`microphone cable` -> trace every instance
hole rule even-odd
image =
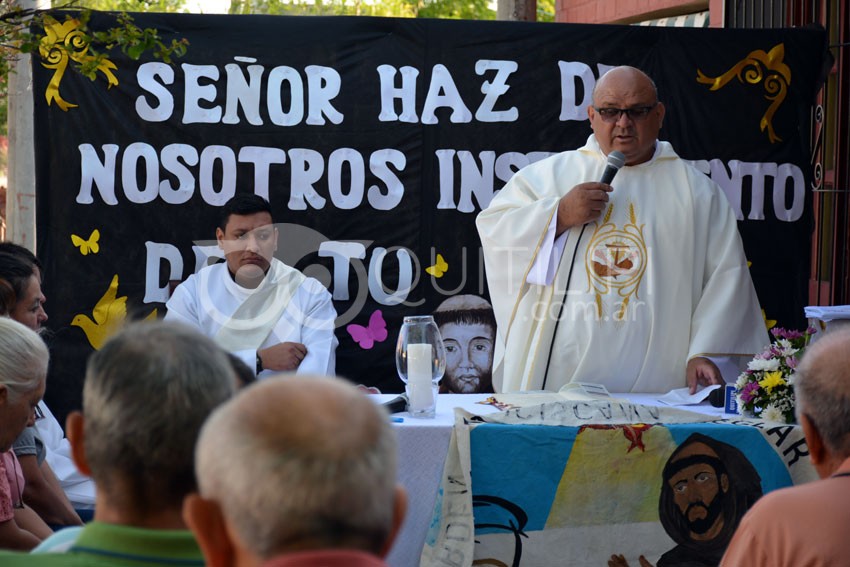
[[[564,305],[566,304],[576,257],[578,252],[583,234],[585,229],[589,223],[585,223],[580,231],[571,260],[564,291],[564,297],[561,303],[550,343],[549,352],[542,385],[542,389],[545,390],[548,377],[555,340],[558,328],[561,321]],[[621,152],[616,150],[608,154],[605,168],[600,183],[610,185],[618,171],[625,165],[625,155]]]
[[[547,380],[556,336],[569,291],[571,279],[574,267],[575,259],[579,249],[581,240],[587,224],[584,224],[579,234],[574,251],[572,255],[570,265],[564,290],[564,296],[559,309],[550,343],[549,354],[547,358],[547,362],[542,385],[542,389],[545,390]]]

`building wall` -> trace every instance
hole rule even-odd
[[[724,0],[556,0],[555,13],[555,22],[570,23],[609,23],[628,24],[648,20],[688,14],[708,10],[710,14],[710,27],[723,27]]]

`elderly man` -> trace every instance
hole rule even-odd
[[[574,381],[599,382],[616,392],[660,392],[688,385],[693,393],[698,385],[722,383],[721,373],[708,356],[750,356],[767,344],[767,334],[747,265],[733,212],[720,188],[678,156],[669,143],[656,140],[666,112],[650,77],[633,67],[616,67],[597,81],[588,114],[593,132],[584,147],[534,163],[517,173],[476,219],[485,257],[489,288],[499,330],[493,381],[501,391],[555,389]],[[618,150],[626,159],[612,186],[598,181],[606,165],[606,157]]]
[[[396,484],[396,440],[387,416],[380,408],[346,381],[319,377],[286,377],[270,378],[248,387],[212,415],[202,431],[196,454],[196,465],[200,494],[187,497],[183,511],[210,567],[263,565],[267,567],[386,567],[382,557],[388,552],[402,520],[407,500],[401,487]],[[228,458],[222,458],[221,447],[228,447]]]
[[[194,326],[255,369],[258,375],[265,370],[267,376],[277,370],[334,375],[337,340],[334,334],[335,311],[329,293],[321,283],[274,258],[280,236],[273,222],[270,204],[258,195],[239,193],[229,200],[222,209],[220,225],[216,230],[216,239],[225,256],[225,262],[205,267],[178,286],[167,303],[166,320],[177,320]]]
[[[850,410],[850,331],[842,330],[826,334],[808,349],[794,379],[797,418],[803,429],[808,446],[810,459],[822,480],[769,492],[745,515],[721,562],[723,567],[781,567],[846,565],[850,556],[850,539],[847,535],[847,527],[850,522]]]
[[[440,384],[440,393],[493,393],[492,378],[493,346],[496,332],[496,324],[491,305],[484,299],[475,295],[462,294],[450,297],[441,303],[433,313],[433,317],[440,331],[446,350],[446,367],[445,374]]]
[[[173,565],[203,565],[202,554],[182,518],[182,498],[195,489],[193,453],[200,427],[214,408],[231,397],[236,387],[236,377],[225,352],[212,341],[191,328],[174,323],[142,322],[127,326],[89,358],[83,390],[83,411],[69,414],[67,429],[77,467],[96,482],[96,507],[93,521],[82,528],[67,528],[44,541],[40,549],[67,552],[35,554],[24,557],[0,556],[0,564],[59,565]],[[229,460],[228,450],[219,445],[218,457]]]

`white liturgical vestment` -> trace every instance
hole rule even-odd
[[[172,296],[166,304],[167,312],[165,319],[187,323],[214,339],[224,348],[240,358],[251,368],[255,367],[257,350],[284,342],[298,342],[307,346],[307,353],[296,372],[329,375],[335,374],[335,350],[338,342],[334,333],[336,315],[330,293],[321,283],[273,258],[268,273],[259,288],[249,289],[238,285],[229,274],[226,262],[203,268],[176,287]],[[259,377],[270,375],[275,371],[264,370]]]
[[[46,449],[45,459],[53,471],[68,499],[76,509],[93,509],[95,502],[95,483],[91,478],[79,472],[73,460],[71,447],[60,424],[45,403],[41,401],[39,405],[45,418],[34,422]]]
[[[483,247],[488,284],[498,327],[493,380],[497,391],[554,390],[574,381],[602,383],[612,392],[663,392],[686,386],[686,362],[696,356],[751,358],[769,342],[732,209],[718,185],[678,157],[669,143],[659,141],[649,162],[621,168],[611,185],[608,204],[597,221],[566,230],[564,247],[552,246],[555,230],[551,230],[560,198],[576,184],[600,179],[607,160],[592,134],[584,147],[531,164],[517,173],[476,219]],[[545,271],[554,265],[554,282],[548,283]],[[559,257],[539,257],[564,251]]]

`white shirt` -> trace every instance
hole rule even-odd
[[[61,486],[72,505],[78,509],[93,509],[95,502],[95,483],[91,478],[79,472],[72,458],[70,442],[65,436],[61,425],[43,401],[39,405],[45,418],[36,421],[36,427],[44,444],[46,452],[45,459],[56,476]]]
[[[334,334],[335,311],[330,293],[321,283],[312,278],[304,278],[294,292],[266,338],[257,348],[234,348],[222,345],[242,360],[251,368],[255,368],[257,350],[285,342],[296,342],[304,344],[308,352],[296,372],[329,375],[335,374],[335,350],[338,342]],[[206,335],[214,338],[239,308],[256,291],[238,285],[229,274],[226,263],[220,263],[205,268],[192,275],[177,287],[166,305],[168,311],[164,319],[186,323],[198,329]],[[283,270],[287,273],[298,272],[275,259],[271,270]],[[270,376],[274,371],[264,370],[258,377]],[[257,325],[263,325],[262,313],[257,318]]]

